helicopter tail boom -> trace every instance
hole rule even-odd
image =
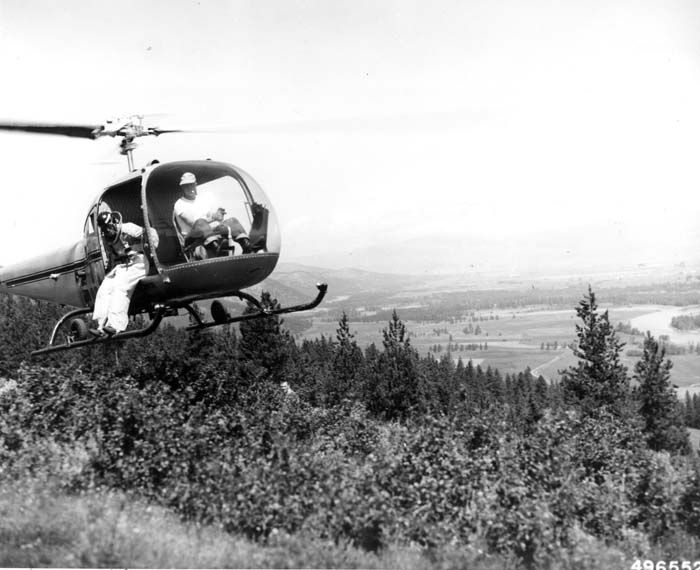
[[[81,281],[87,262],[84,243],[82,240],[77,243],[0,268],[0,291],[15,295],[19,295],[75,307],[86,307],[85,300],[81,286]]]

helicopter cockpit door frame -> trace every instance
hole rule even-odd
[[[98,205],[94,204],[91,208],[84,224],[84,241],[85,265],[83,268],[76,271],[76,280],[80,288],[80,291],[86,306],[93,306],[96,298],[97,290],[105,275],[105,266],[99,233],[97,229],[96,218],[98,210]]]
[[[143,242],[148,268],[148,274],[160,273],[160,268],[154,261],[152,253],[153,250],[149,234],[148,214],[144,199],[144,180],[140,173],[127,178],[109,187],[102,192],[97,201],[97,213],[108,210],[121,213],[123,222],[132,222],[144,228]],[[98,238],[105,271],[110,271],[109,258],[100,233],[98,230]]]

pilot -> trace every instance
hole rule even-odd
[[[146,276],[146,262],[143,250],[144,231],[142,227],[130,222],[122,223],[120,212],[105,211],[98,214],[97,222],[102,234],[104,246],[108,253],[110,270],[105,277],[98,290],[93,311],[93,317],[97,327],[89,329],[91,334],[98,337],[110,336],[125,330],[128,324],[128,309],[132,295],[139,281]],[[156,248],[158,244],[158,235],[151,227],[148,233],[151,247]]]
[[[201,200],[197,199],[197,183],[195,175],[190,172],[185,172],[181,177],[179,184],[182,192],[182,197],[175,202],[174,211],[177,224],[185,239],[186,244],[198,244],[204,246],[209,257],[216,256],[222,239],[233,240],[240,245],[244,254],[253,252],[248,235],[239,221],[235,217],[225,218],[226,212],[222,207],[211,208]]]

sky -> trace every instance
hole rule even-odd
[[[165,128],[208,128],[226,131],[170,135],[144,141],[136,151],[136,162],[211,157],[241,166],[262,185],[274,204],[281,225],[283,260],[379,266],[383,246],[422,243],[427,247],[465,249],[464,266],[469,267],[469,244],[538,241],[551,234],[565,249],[583,234],[593,241],[621,234],[634,248],[625,257],[639,261],[700,259],[700,168],[700,4],[692,0],[592,0],[376,1],[292,0],[246,1],[46,1],[0,0],[0,119],[98,124],[111,117],[136,113],[153,114],[149,121]],[[99,190],[127,171],[112,139],[95,141],[0,133],[4,205],[0,210],[0,264],[11,263],[56,244],[78,240],[89,203]],[[411,267],[410,248],[406,248],[407,269],[429,273],[429,260]],[[355,254],[376,251],[380,260]]]

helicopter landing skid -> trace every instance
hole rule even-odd
[[[238,292],[233,294],[242,300],[249,301],[255,309],[253,312],[235,316],[229,315],[221,304],[218,312],[212,303],[213,321],[204,321],[198,313],[188,304],[185,308],[196,322],[185,329],[189,331],[200,330],[216,326],[257,319],[277,315],[310,310],[318,306],[325,296],[328,287],[326,283],[320,283],[316,285],[318,291],[317,296],[312,302],[289,307],[270,310],[262,306],[259,300],[249,294],[242,292]]]
[[[146,336],[150,334],[156,330],[168,310],[164,306],[157,310],[148,326],[140,329],[129,330],[105,337],[98,337],[81,340],[69,340],[65,343],[56,345],[55,340],[56,334],[60,326],[67,320],[72,317],[90,312],[90,309],[80,309],[69,313],[63,316],[54,327],[48,346],[32,352],[31,355],[36,356],[76,348],[95,345],[118,340],[124,340]]]
[[[145,327],[118,333],[111,336],[74,340],[69,336],[64,344],[55,344],[58,331],[65,322],[77,316],[91,312],[91,309],[80,309],[72,311],[61,317],[54,327],[48,345],[44,348],[32,352],[31,356],[35,356],[114,341],[147,336],[155,331],[164,317],[170,314],[171,308],[160,304],[151,315],[151,322]],[[198,313],[188,304],[184,307],[196,322],[185,330],[199,330],[212,327],[276,315],[302,311],[313,309],[321,303],[327,291],[327,283],[317,284],[318,293],[315,299],[309,303],[271,310],[263,307],[258,299],[246,293],[240,291],[234,294],[242,300],[249,301],[255,309],[253,312],[236,316],[229,315],[221,304],[219,312],[215,311],[214,320],[205,322]]]

